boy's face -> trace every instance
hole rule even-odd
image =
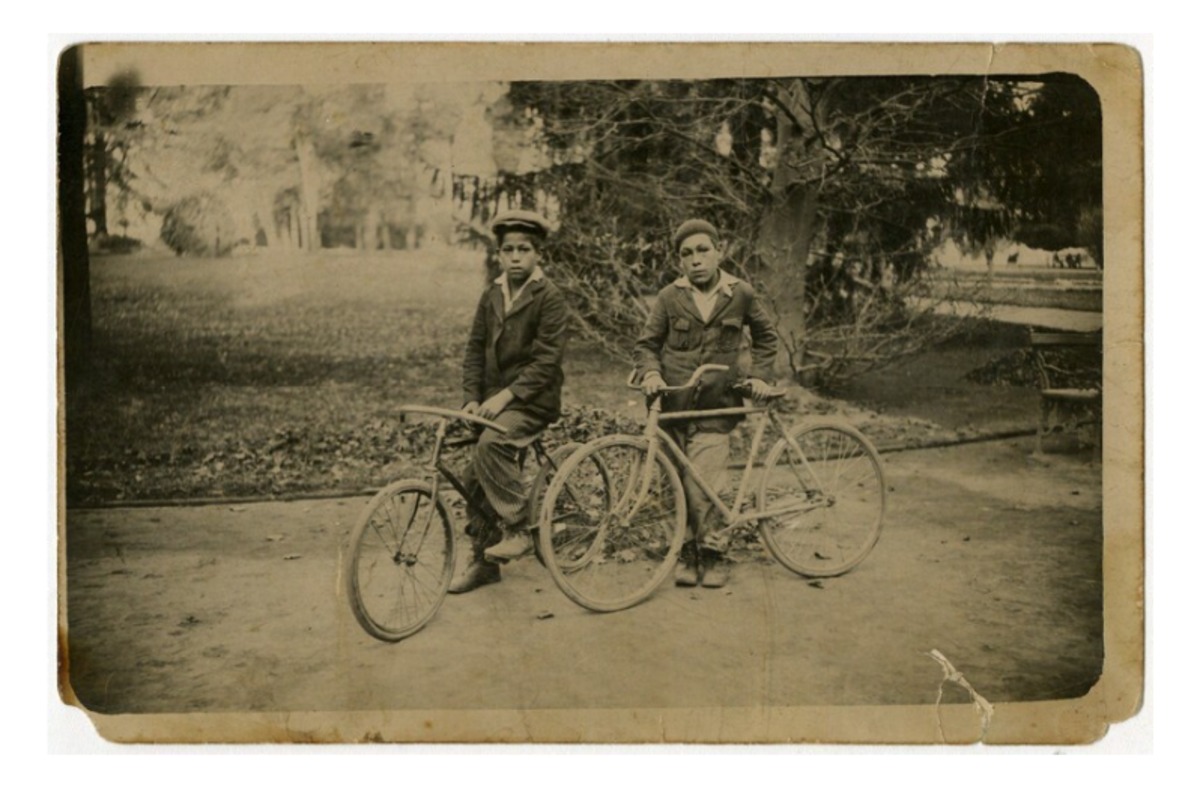
[[[511,284],[521,286],[529,277],[540,261],[540,254],[537,248],[537,242],[531,235],[511,230],[503,235],[499,248],[500,262]]]
[[[696,233],[680,242],[679,251],[680,266],[692,284],[701,288],[708,288],[717,277],[722,255],[719,246],[705,233]]]

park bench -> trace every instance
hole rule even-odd
[[[1030,345],[1040,384],[1041,400],[1035,453],[1042,454],[1042,438],[1058,428],[1066,432],[1070,428],[1077,430],[1084,424],[1095,424],[1095,455],[1100,456],[1102,440],[1101,347],[1101,332],[1037,331],[1031,328],[1029,332]]]

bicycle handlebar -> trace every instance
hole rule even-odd
[[[700,378],[705,374],[711,372],[722,372],[727,371],[731,368],[727,365],[709,364],[706,364],[698,366],[689,379],[685,384],[677,386],[665,386],[662,391],[680,391],[692,388],[698,385]],[[629,375],[626,382],[628,388],[640,391],[642,390],[641,384],[634,382],[637,372],[635,368]]]
[[[695,387],[703,375],[710,372],[722,372],[727,371],[731,368],[725,365],[711,364],[705,364],[698,367],[685,384],[678,386],[667,386],[662,389],[663,392],[681,391]],[[787,389],[780,387],[770,387],[766,393],[765,399],[770,400],[781,398],[787,394]],[[638,371],[634,369],[629,375],[626,382],[627,387],[631,389],[641,391],[643,387],[634,381]],[[745,388],[747,382],[740,382],[732,387],[736,390]]]
[[[482,417],[464,412],[444,408],[418,405],[405,405],[398,408],[401,416],[408,413],[417,414],[423,414],[451,419],[456,419],[465,421],[488,428],[503,434],[508,434],[507,428]]]

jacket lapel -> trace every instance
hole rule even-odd
[[[719,291],[711,314],[709,318],[710,323],[720,320],[724,312],[732,300],[733,296],[732,292]]]
[[[542,281],[537,281],[526,286],[514,303],[508,314],[509,318],[516,314],[533,302],[535,295],[542,291],[544,287]],[[503,301],[501,297],[501,312],[502,312]]]
[[[703,325],[704,320],[693,298],[691,290],[689,286],[676,283],[676,290],[678,294],[678,304],[682,310],[693,317]]]
[[[503,327],[503,322],[505,317],[504,310],[504,301],[502,291],[499,285],[493,283],[489,289],[489,298],[491,311],[496,320],[497,324],[492,327],[492,340],[491,344],[494,344],[498,338]]]

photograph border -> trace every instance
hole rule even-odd
[[[1144,80],[1138,51],[1121,44],[851,43],[362,43],[141,43],[85,45],[85,74],[103,75],[133,65],[148,85],[248,83],[284,84],[388,82],[403,70],[409,81],[629,78],[697,79],[759,75],[1038,74],[1067,71],[1088,80],[1100,96],[1103,116],[1105,261],[1120,265],[1104,273],[1103,486],[1105,666],[1100,680],[1084,698],[1063,701],[996,704],[985,742],[1009,744],[1084,743],[1101,739],[1110,724],[1130,718],[1141,707],[1144,683],[1144,313]],[[793,743],[968,743],[979,738],[980,717],[970,704],[930,706],[425,711],[303,712],[89,716],[103,738],[125,742],[388,742]],[[59,688],[67,702],[75,704],[69,685],[69,633],[66,628],[65,500],[65,461],[59,448]]]

